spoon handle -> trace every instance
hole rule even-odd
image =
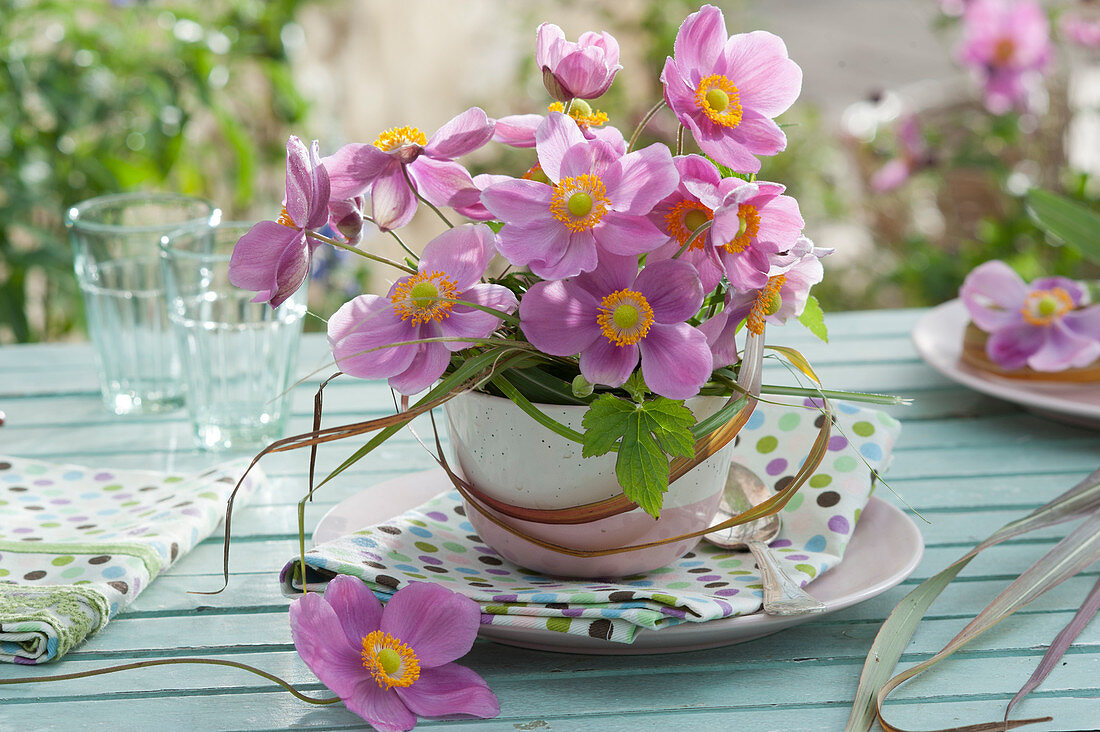
[[[748,547],[755,559],[762,577],[763,588],[763,611],[770,615],[791,615],[823,612],[826,608],[824,604],[807,593],[787,572],[765,543],[755,540],[749,540]]]

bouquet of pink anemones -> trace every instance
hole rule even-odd
[[[760,385],[765,327],[797,318],[824,338],[824,322],[810,288],[823,279],[822,250],[805,237],[798,203],[777,183],[759,180],[760,158],[783,152],[787,139],[776,120],[800,94],[802,74],[779,37],[763,31],[729,35],[720,9],[707,5],[685,18],[660,77],[664,95],[627,139],[592,102],[606,92],[620,68],[618,43],[609,33],[585,33],[572,43],[557,26],[543,23],[536,34],[536,61],[553,101],[545,113],[492,117],[476,106],[459,114],[430,135],[413,126],[393,127],[370,143],[349,144],[322,158],[318,142],[287,141],[286,201],[278,220],[258,222],[237,244],[231,264],[231,280],[276,307],[307,280],[314,249],[325,244],[391,266],[397,279],[385,294],[359,294],[328,319],[328,337],[336,364],[346,375],[383,380],[407,398],[426,392],[404,412],[409,418],[472,386],[511,399],[557,433],[581,442],[599,433],[592,455],[618,450],[617,463],[667,464],[733,416],[749,396],[763,392],[816,396],[818,389]],[[533,150],[528,170],[472,176],[457,159],[493,142]],[[654,516],[669,480],[660,470],[616,471],[625,494]],[[423,204],[439,216],[441,232],[417,253],[399,234]],[[643,127],[666,108],[681,123],[675,144],[636,145]],[[538,403],[590,404],[583,437],[538,410]],[[364,225],[392,235],[408,255],[398,262],[361,247]],[[653,429],[650,439],[623,440],[612,424],[624,411],[644,413]],[[728,396],[727,406],[700,423],[682,401],[697,395]],[[875,394],[849,396],[881,402]]]

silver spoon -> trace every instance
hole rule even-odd
[[[791,615],[823,612],[826,608],[824,604],[807,593],[787,572],[782,563],[772,552],[767,544],[777,536],[780,530],[780,516],[774,515],[704,535],[704,539],[720,547],[734,549],[747,549],[752,553],[760,572],[763,585],[763,611],[770,615]],[[771,497],[771,493],[759,477],[740,464],[732,463],[716,521],[721,522],[758,504]]]

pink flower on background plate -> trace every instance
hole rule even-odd
[[[608,118],[606,114],[594,109],[585,101],[578,99],[573,102],[569,114],[577,123],[586,139],[593,140],[600,140],[609,144],[621,155],[626,153],[627,143],[621,132],[616,128],[607,124]],[[512,115],[497,119],[493,141],[519,148],[531,148],[536,146],[536,130],[547,117],[537,114]],[[548,106],[548,112],[564,112],[565,105],[560,102],[556,102]]]
[[[726,275],[733,287],[740,290],[754,290],[762,288],[777,267],[783,267],[795,261],[787,253],[794,247],[804,226],[796,200],[783,194],[784,185],[759,181],[750,183],[739,179],[728,179],[736,182],[715,213],[710,233]]]
[[[907,115],[898,122],[895,133],[898,149],[898,155],[889,161],[873,174],[870,180],[871,190],[878,192],[886,192],[898,188],[914,173],[931,164],[931,157],[915,116]]]
[[[607,33],[584,32],[576,43],[567,41],[561,28],[553,24],[543,22],[537,30],[535,61],[543,76],[544,85],[552,97],[564,103],[574,98],[593,99],[601,96],[607,91],[621,67],[619,63],[619,47],[616,39]]]
[[[429,139],[416,127],[396,127],[381,133],[373,144],[357,143],[346,145],[323,161],[331,181],[333,198],[350,199],[369,192],[372,205],[372,218],[381,230],[391,230],[407,225],[417,210],[416,194],[406,179],[406,173],[420,194],[434,205],[451,207],[462,213],[465,207],[478,204],[479,193],[466,169],[454,160],[483,146],[493,137],[494,123],[480,108],[474,107],[462,113],[446,123]]]
[[[683,22],[676,37],[673,57],[667,60],[661,75],[666,102],[683,125],[689,128],[702,151],[718,162],[741,173],[757,173],[761,165],[757,155],[773,155],[786,148],[786,136],[772,119],[788,109],[801,92],[802,71],[788,56],[784,42],[779,37],[764,31],[728,36],[722,10],[707,4]]]
[[[547,354],[562,356],[580,355],[580,372],[589,382],[615,387],[625,383],[641,359],[642,377],[653,392],[676,400],[694,396],[711,375],[711,356],[703,333],[684,322],[700,309],[704,292],[694,269],[687,263],[674,260],[651,263],[638,273],[635,258],[607,256],[595,271],[559,281],[537,283],[523,296],[520,306],[521,329],[533,345]]]
[[[330,319],[328,325],[329,344],[339,368],[350,375],[366,379],[387,378],[390,386],[403,394],[416,394],[431,385],[443,373],[450,362],[451,352],[468,348],[471,343],[465,341],[414,343],[407,342],[430,338],[485,338],[497,328],[501,320],[492,314],[466,305],[440,301],[434,298],[457,299],[508,313],[513,313],[518,304],[513,293],[503,286],[479,282],[494,252],[494,233],[484,224],[467,224],[444,232],[426,245],[422,253],[417,274],[399,279],[385,296],[363,294],[346,303]]]
[[[983,264],[971,271],[960,290],[960,297],[977,327],[990,334],[985,350],[991,361],[1006,369],[1016,369],[1028,366],[1037,371],[1054,372],[1087,365],[1100,358],[1100,305],[1089,305],[1088,291],[1082,284],[1063,277],[1047,277],[1036,279],[1028,286],[1008,264],[995,260]]]
[[[667,147],[658,144],[621,156],[607,143],[587,140],[574,120],[561,113],[553,113],[538,127],[536,148],[541,169],[550,185],[532,180],[514,179],[489,185],[480,196],[486,208],[506,224],[500,231],[499,250],[512,264],[529,267],[538,277],[559,279],[594,270],[603,253],[615,255],[635,255],[652,250],[666,241],[664,235],[646,217],[653,206],[675,188],[678,176]]]
[[[968,6],[963,17],[964,35],[957,52],[958,61],[973,70],[983,85],[985,106],[993,114],[1003,114],[1013,109],[1026,109],[1029,95],[1052,56],[1049,22],[1042,6],[1030,0],[973,0]]]
[[[735,339],[738,325],[745,320],[747,330],[758,335],[763,333],[765,322],[780,325],[803,312],[812,287],[823,280],[824,272],[820,259],[835,250],[816,247],[807,237],[800,237],[790,252],[795,261],[778,274],[769,277],[762,289],[744,292],[731,290],[727,295],[724,310],[698,327],[706,336],[713,355],[713,369],[736,363],[738,355]]]
[[[399,731],[414,729],[418,716],[434,717],[455,714],[489,718],[499,715],[499,702],[479,674],[454,662],[471,650],[480,622],[480,610],[476,602],[434,583],[412,582],[396,591],[384,607],[360,579],[340,574],[329,583],[323,595],[311,592],[293,601],[289,610],[292,638],[299,655],[322,682],[354,712],[378,730]]]
[[[258,291],[254,302],[268,301],[275,308],[292,295],[305,281],[310,270],[312,254],[318,243],[307,238],[306,231],[322,228],[329,219],[328,207],[330,194],[329,177],[319,158],[317,140],[307,149],[298,137],[291,136],[287,143],[286,195],[283,210],[278,221],[262,221],[251,227],[236,244],[230,262],[229,277],[232,284],[246,290]]]

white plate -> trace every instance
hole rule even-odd
[[[912,341],[921,358],[945,377],[985,394],[1016,403],[1046,416],[1080,425],[1100,427],[1100,389],[1096,383],[1070,383],[1025,381],[1001,378],[984,372],[960,361],[964,334],[969,318],[965,305],[957,299],[933,308],[918,321],[912,332]]]
[[[873,496],[861,515],[842,562],[810,583],[806,588],[826,605],[826,613],[834,612],[874,597],[897,585],[914,571],[923,553],[923,540],[915,524],[897,508]],[[682,652],[735,644],[767,635],[821,616],[820,614],[780,617],[756,614],[699,623],[685,623],[660,630],[639,629],[632,644],[620,644],[587,637],[529,628],[483,625],[478,632],[482,638],[506,644],[549,651],[612,655]],[[321,543],[387,520],[421,504],[451,486],[441,468],[403,476],[369,488],[333,506],[320,521],[313,535],[314,543]]]

